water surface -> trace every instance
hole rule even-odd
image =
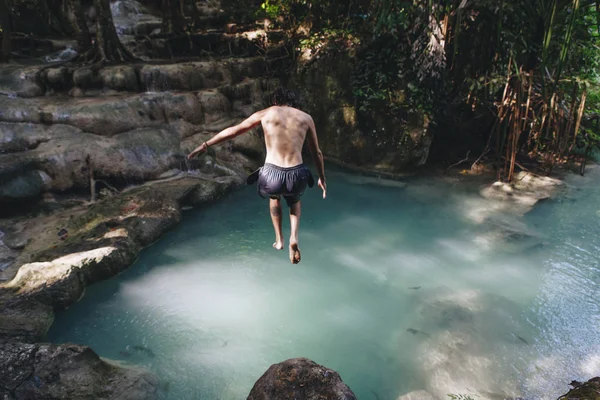
[[[478,186],[449,179],[421,178],[402,187],[378,184],[338,172],[330,174],[329,197],[323,201],[316,189],[304,195],[300,241],[303,257],[301,265],[291,266],[286,252],[272,250],[273,234],[266,202],[257,196],[253,187],[240,190],[210,208],[186,212],[182,226],[142,253],[135,265],[120,276],[90,287],[81,301],[59,315],[48,337],[55,342],[70,341],[90,345],[102,356],[146,366],[162,377],[164,396],[170,399],[240,399],[246,397],[256,379],[272,364],[293,357],[307,357],[338,371],[360,399],[393,400],[409,391],[425,389],[442,400],[450,393],[478,394],[482,398],[522,397],[528,399],[554,399],[568,390],[568,382],[600,375],[600,349],[598,291],[600,280],[600,199],[599,170],[589,167],[586,177],[570,176],[568,186],[558,198],[540,204],[523,218],[493,211],[496,205],[478,195]]]

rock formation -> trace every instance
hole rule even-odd
[[[249,400],[299,399],[306,400],[356,400],[355,395],[342,380],[338,373],[305,358],[294,358],[272,365],[255,384],[248,397]]]
[[[566,394],[560,397],[558,400],[596,400],[600,399],[600,377],[595,377],[584,383],[572,381],[571,385],[575,388],[572,389]]]
[[[156,399],[158,379],[153,375],[139,369],[121,366],[101,360],[89,347],[69,344],[64,345],[13,343],[0,344],[0,396],[4,399],[141,399]]]

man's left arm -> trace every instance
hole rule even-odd
[[[266,110],[262,110],[255,113],[239,124],[225,129],[207,141],[203,143],[195,149],[188,155],[188,159],[190,159],[201,153],[205,152],[210,147],[232,139],[246,132],[260,124]]]

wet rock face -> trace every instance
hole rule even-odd
[[[195,93],[152,93],[95,99],[81,99],[59,102],[42,99],[12,99],[0,96],[0,203],[17,202],[24,199],[35,199],[48,192],[76,189],[89,190],[92,174],[95,180],[105,180],[116,186],[164,178],[167,173],[199,167],[200,159],[186,161],[187,153],[220,130],[237,123],[258,109],[266,106],[264,93],[269,85],[256,80]],[[215,148],[217,158],[241,167],[237,172],[254,169],[264,157],[264,145],[260,136],[253,132],[240,137],[231,144]],[[239,159],[236,152],[255,161]],[[208,162],[208,156],[201,159]]]
[[[431,394],[426,391],[422,390],[418,390],[420,391],[414,391],[401,396],[396,399],[398,400],[436,400]]]
[[[428,130],[429,120],[424,114],[413,112],[403,121],[396,120],[385,115],[380,115],[375,111],[363,113],[355,107],[356,102],[352,90],[352,71],[354,60],[346,52],[322,57],[310,65],[301,67],[291,79],[300,92],[304,110],[312,115],[315,121],[322,150],[329,159],[341,161],[351,167],[358,167],[374,172],[397,173],[412,167],[424,164],[427,160],[432,139],[432,133]]]
[[[0,397],[5,398],[38,399],[155,399],[159,380],[153,375],[144,371],[110,364],[102,360],[88,347],[70,344],[57,346],[46,344],[38,345],[12,342],[0,345]]]
[[[246,57],[237,59],[231,58],[213,61],[200,61],[172,64],[161,64],[108,66],[98,69],[87,67],[77,67],[59,66],[55,67],[11,65],[0,65],[0,94],[16,98],[32,98],[59,93],[67,93],[72,97],[93,97],[98,95],[124,93],[155,92],[172,90],[185,91],[196,91],[217,88],[223,85],[230,85],[242,82],[246,79],[256,79],[264,76],[267,69],[267,62],[261,57]],[[219,43],[223,41],[219,35],[214,37]],[[189,44],[187,37],[183,40]]]
[[[157,127],[141,128],[110,137],[106,137],[85,133],[71,127],[62,125],[54,125],[50,127],[39,125],[22,135],[20,124],[11,124],[16,129],[12,130],[10,124],[0,124],[0,137],[3,128],[16,138],[7,147],[17,146],[27,148],[37,145],[34,150],[23,153],[0,154],[0,203],[35,197],[48,190],[66,190],[79,187],[89,187],[91,173],[97,179],[104,179],[124,181],[137,181],[156,179],[164,172],[173,168],[180,168],[185,165],[178,134],[170,129]]]
[[[306,400],[355,400],[356,396],[342,380],[338,373],[305,358],[294,358],[271,366],[260,379],[256,382],[249,395],[247,400],[301,399]]]
[[[37,74],[39,67],[25,67],[17,65],[5,65],[0,70],[0,94],[24,97],[31,97],[42,96],[44,91],[37,77]]]

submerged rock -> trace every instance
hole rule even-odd
[[[420,391],[414,391],[401,396],[396,399],[398,400],[436,400],[429,392],[422,390],[418,390]]]
[[[302,400],[355,400],[356,396],[342,380],[338,373],[305,358],[294,358],[271,366],[255,384],[247,399],[254,400],[295,399]]]
[[[425,377],[424,388],[431,397],[418,397],[415,392],[414,399],[446,399],[448,394],[467,395],[477,399],[509,399],[518,398],[520,394],[519,387],[513,376],[506,374],[502,369],[495,355],[502,354],[509,358],[525,351],[528,345],[526,329],[522,321],[511,318],[520,307],[514,302],[503,296],[472,290],[463,290],[457,291],[444,288],[436,288],[419,293],[423,301],[417,307],[419,319],[414,322],[430,335],[414,335],[420,374]],[[401,397],[402,400],[414,397]]]

